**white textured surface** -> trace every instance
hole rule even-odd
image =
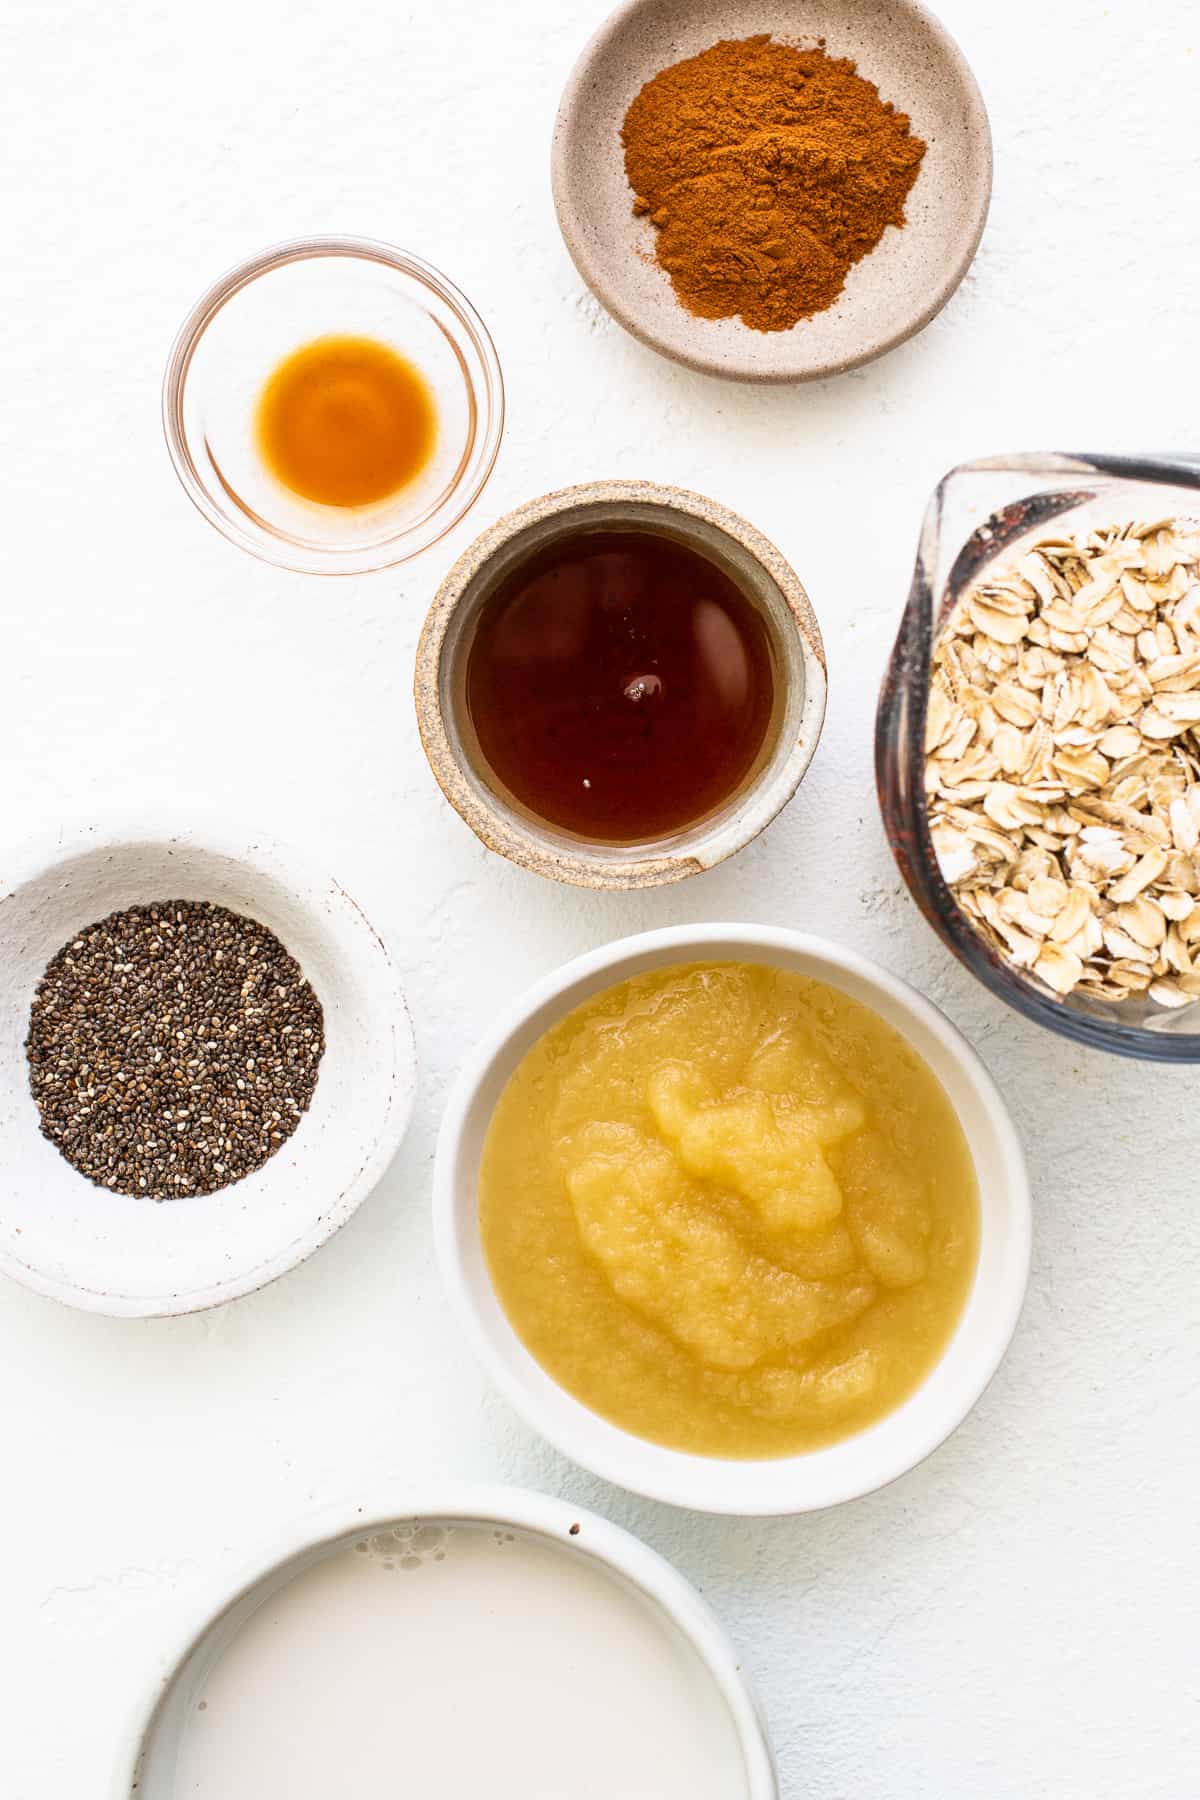
[[[998,177],[992,222],[967,285],[925,335],[876,366],[819,389],[745,393],[669,367],[624,337],[581,291],[552,223],[546,159],[556,93],[600,7],[591,0],[217,1],[203,7],[10,0],[0,23],[7,224],[0,368],[5,597],[0,683],[5,839],[154,799],[188,814],[218,806],[304,843],[348,884],[392,943],[413,1004],[424,1073],[416,1124],[397,1165],[344,1233],[267,1293],[205,1317],[142,1325],[76,1315],[11,1286],[0,1294],[5,1599],[0,1611],[0,1792],[6,1800],[82,1800],[105,1792],[115,1736],[141,1696],[157,1643],[191,1616],[197,1589],[278,1520],[391,1478],[501,1478],[575,1495],[638,1531],[696,1580],[739,1640],[764,1695],[790,1800],[1191,1800],[1200,1756],[1197,1704],[1197,1072],[1143,1069],[1072,1051],[992,1003],[943,952],[902,895],[876,819],[869,757],[875,690],[905,591],[920,511],[935,477],[962,456],[1013,447],[1195,448],[1196,141],[1200,32],[1192,0],[942,0],[993,109]],[[1008,1093],[1032,1151],[1039,1209],[1033,1290],[1011,1357],[969,1423],[932,1461],[887,1492],[832,1515],[744,1526],[639,1503],[582,1476],[537,1443],[487,1391],[445,1312],[429,1255],[428,1164],[445,1081],[496,1006],[568,954],[642,925],[738,915],[834,933],[912,979],[970,1032]],[[822,748],[797,801],[747,854],[688,885],[628,901],[558,890],[488,860],[444,805],[420,757],[408,693],[412,649],[430,590],[471,528],[543,488],[598,475],[649,477],[711,490],[773,536],[809,585],[830,650],[831,707]],[[267,241],[322,228],[391,237],[445,266],[489,317],[509,379],[510,430],[496,475],[468,528],[413,568],[341,583],[289,577],[243,558],[193,516],[168,467],[157,418],[160,367],[179,317],[218,270]]]

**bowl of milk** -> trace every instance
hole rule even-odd
[[[224,1593],[165,1666],[116,1771],[115,1800],[262,1800],[265,1794],[300,1800],[394,1800],[408,1794],[456,1800],[625,1800],[779,1800],[772,1753],[756,1705],[724,1630],[687,1581],[632,1535],[567,1502],[512,1489],[472,1490],[346,1506],[295,1526]]]

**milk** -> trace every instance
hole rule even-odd
[[[695,1652],[650,1602],[573,1546],[484,1526],[401,1526],[332,1553],[264,1600],[197,1685],[182,1737],[172,1800],[746,1800],[746,1774],[726,1704]]]

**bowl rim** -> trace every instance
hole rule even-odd
[[[161,394],[162,426],[171,462],[184,491],[202,516],[228,540],[262,561],[293,572],[331,576],[369,573],[396,566],[426,551],[453,530],[479,498],[495,466],[502,440],[505,416],[505,385],[494,341],[482,317],[463,291],[436,267],[414,253],[370,237],[324,233],[277,242],[231,266],[207,288],[189,310],[174,337],[165,366]],[[326,550],[293,544],[264,526],[254,528],[215,500],[192,455],[182,414],[190,366],[203,335],[222,308],[245,287],[282,266],[324,257],[380,263],[433,292],[451,311],[478,361],[482,390],[463,363],[463,371],[478,421],[478,444],[443,501],[425,516],[373,545],[357,549],[338,546]]]
[[[241,1560],[232,1578],[209,1582],[205,1601],[193,1611],[191,1623],[158,1652],[151,1690],[135,1711],[116,1760],[111,1791],[114,1800],[129,1800],[137,1782],[142,1758],[172,1684],[188,1660],[227,1611],[292,1563],[334,1548],[339,1540],[417,1519],[512,1527],[584,1554],[643,1595],[679,1630],[726,1702],[746,1767],[746,1800],[779,1800],[774,1755],[756,1695],[724,1626],[694,1586],[666,1558],[628,1530],[571,1501],[512,1486],[456,1483],[444,1486],[379,1488],[360,1498],[338,1501],[290,1521]]]
[[[980,177],[974,220],[959,253],[918,311],[889,331],[875,336],[866,349],[814,363],[800,359],[767,367],[730,354],[717,355],[668,344],[623,303],[620,291],[606,278],[604,260],[597,255],[585,231],[578,229],[570,196],[569,166],[576,112],[594,79],[594,67],[616,37],[639,12],[661,0],[623,0],[588,39],[570,72],[557,109],[551,144],[551,183],[557,221],[566,248],[579,275],[607,312],[635,339],[657,353],[700,374],[758,385],[798,384],[835,377],[861,367],[891,352],[926,328],[957,291],[977,255],[989,215],[994,177],[994,151],[987,105],[971,65],[950,30],[919,0],[890,0],[893,10],[907,12],[932,40],[958,78],[968,120],[979,136]],[[736,29],[726,29],[725,35],[737,35]]]
[[[823,640],[811,600],[797,573],[771,540],[742,516],[706,495],[667,484],[627,479],[586,481],[530,499],[499,518],[466,548],[442,580],[426,614],[416,652],[413,689],[419,734],[428,762],[447,801],[487,848],[535,874],[597,891],[621,891],[669,884],[716,865],[746,847],[775,819],[792,798],[808,770],[820,740],[827,702],[828,681]],[[707,819],[669,839],[601,855],[584,840],[547,844],[523,826],[519,818],[474,790],[448,729],[442,710],[441,683],[443,653],[457,609],[492,559],[530,527],[561,514],[639,505],[684,515],[724,535],[756,562],[784,601],[804,675],[804,693],[795,741],[777,767],[765,764],[736,799],[732,815],[717,822]]]
[[[5,855],[0,887],[0,935],[4,928],[4,903],[29,882],[81,857],[144,845],[175,845],[267,872],[282,880],[308,913],[315,911],[312,896],[331,892],[343,898],[352,927],[370,940],[393,1025],[396,1075],[386,1112],[369,1153],[352,1177],[309,1227],[267,1260],[217,1283],[147,1299],[127,1294],[115,1294],[58,1279],[14,1256],[7,1244],[0,1240],[0,1274],[46,1297],[79,1310],[120,1318],[166,1318],[205,1311],[262,1290],[303,1262],[335,1235],[364,1202],[394,1157],[412,1122],[418,1083],[415,1043],[410,1013],[396,966],[385,942],[346,887],[300,851],[264,832],[235,831],[214,821],[173,829],[161,820],[132,817],[36,836]]]
[[[434,1243],[446,1298],[480,1365],[511,1406],[539,1435],[580,1466],[630,1492],[692,1510],[741,1516],[781,1516],[825,1509],[879,1490],[920,1465],[957,1429],[981,1398],[1004,1358],[1022,1311],[1028,1283],[1032,1246],[1032,1197],[1025,1155],[1006,1103],[972,1045],[934,1004],[874,961],[823,938],[785,928],[750,924],[695,922],[632,935],[578,956],[532,985],[503,1012],[470,1055],[450,1092],[437,1143],[433,1181]],[[834,982],[840,972],[875,990],[920,1025],[954,1058],[971,1084],[1001,1148],[1009,1248],[988,1273],[992,1281],[991,1321],[947,1405],[914,1426],[890,1454],[876,1453],[869,1475],[838,1467],[837,1451],[864,1443],[870,1431],[842,1440],[827,1450],[782,1458],[737,1460],[707,1457],[651,1443],[605,1419],[571,1395],[525,1350],[528,1363],[566,1404],[567,1425],[499,1353],[475,1303],[460,1249],[465,1128],[482,1084],[532,1018],[550,1005],[560,1018],[587,993],[602,991],[595,978],[606,974],[614,984],[636,970],[689,959],[689,955],[763,960],[763,953],[805,957],[825,966]],[[784,1500],[755,1488],[758,1470],[794,1469],[796,1486]],[[469,1205],[477,1218],[475,1173],[471,1171]],[[500,1307],[505,1331],[521,1344]],[[954,1340],[934,1368],[944,1368]],[[744,1481],[732,1481],[730,1470],[744,1472]],[[897,1417],[902,1408],[886,1415],[880,1426]]]

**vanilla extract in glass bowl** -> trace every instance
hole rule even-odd
[[[272,247],[226,273],[192,308],[170,350],[162,397],[165,440],[179,479],[200,513],[234,544],[271,563],[308,574],[355,574],[393,566],[425,551],[457,524],[481,493],[496,460],[503,428],[504,400],[500,365],[486,326],[465,295],[444,275],[412,253],[367,239],[332,236],[300,239]]]

